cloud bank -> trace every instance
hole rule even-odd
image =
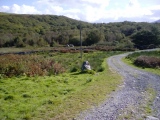
[[[31,4],[33,5],[25,5],[25,3],[22,5],[14,4],[11,6],[0,6],[0,10],[1,12],[5,12],[21,14],[45,14],[62,15],[75,19],[90,22],[117,22],[127,20],[138,22],[144,21],[149,22],[151,22],[160,19],[160,2],[157,1],[159,0],[152,0],[156,2],[156,5],[147,6],[141,2],[137,0],[124,0],[120,1],[116,0],[69,0],[38,0],[35,2]],[[141,0],[144,3],[146,2],[142,0]]]

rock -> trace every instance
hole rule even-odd
[[[91,67],[88,61],[84,61],[82,65],[82,69],[81,67],[82,71],[87,70],[91,70]]]
[[[160,120],[157,118],[152,116],[148,116],[147,115],[146,120]]]

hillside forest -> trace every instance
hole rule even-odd
[[[160,23],[135,22],[131,22],[127,21],[114,23],[90,23],[76,20],[68,18],[64,16],[48,15],[26,15],[12,14],[0,13],[0,47],[27,47],[31,46],[38,47],[44,47],[65,46],[68,44],[72,44],[75,46],[80,46],[80,28],[82,35],[82,45],[85,46],[98,45],[109,46],[113,46],[119,48],[134,48],[143,49],[159,47],[160,45]]]

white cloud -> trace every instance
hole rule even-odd
[[[67,17],[72,18],[78,20],[80,20],[79,16],[71,14],[66,14]]]
[[[156,20],[160,20],[160,17],[152,17],[149,19],[156,21]]]
[[[53,6],[55,7],[51,6],[51,10],[56,12],[56,14],[60,14],[64,12],[63,8],[59,6]]]
[[[108,1],[106,0],[81,0],[84,2],[94,3],[98,4],[102,4],[107,3],[108,5]]]
[[[154,18],[155,19],[156,19],[154,15],[154,10],[160,10],[160,5],[152,6],[150,4],[150,7],[145,7],[144,2],[148,2],[147,1],[133,0],[128,0],[130,1],[125,0],[119,1],[113,0],[115,1],[107,0],[39,0],[39,4],[40,4],[43,6],[48,6],[48,13],[63,15],[76,19],[78,19],[90,22],[101,22],[102,20],[104,21],[109,19],[110,20],[116,21],[121,20],[128,20],[139,21],[144,19],[145,21],[149,21]],[[114,8],[112,8],[111,4],[114,4]],[[64,9],[57,9],[55,8],[59,8],[60,7]]]
[[[155,5],[150,7],[147,9],[154,10],[160,10],[160,5]]]
[[[145,16],[149,16],[153,15],[153,13],[150,9],[141,7],[140,2],[139,4],[138,0],[130,0],[126,6],[125,5],[123,9],[118,8],[114,9],[111,9],[103,13],[105,13],[104,15],[106,16],[102,16],[102,19],[112,19],[116,21],[119,19],[123,19],[122,18],[125,20],[126,19],[143,18]],[[118,4],[117,2],[116,4]]]
[[[0,11],[4,12],[8,12],[24,14],[46,14],[61,15],[68,16],[68,17],[80,20],[91,22],[98,22],[110,20],[116,21],[124,19],[125,20],[130,19],[128,20],[133,19],[133,21],[139,20],[145,18],[143,19],[153,20],[157,18],[160,12],[160,5],[153,5],[148,7],[143,4],[140,0],[124,0],[120,1],[116,0],[110,1],[112,0],[38,0],[38,1],[29,6],[30,5],[22,5],[14,4],[11,6],[2,6],[0,7]]]
[[[0,6],[0,11],[3,12],[8,12],[10,8],[8,7],[10,6],[2,6],[1,8]]]
[[[41,12],[37,10],[36,9],[34,6],[30,6],[24,5],[20,6],[16,4],[14,4],[10,7],[8,6],[4,6],[0,7],[0,10],[3,12],[7,12],[21,14],[40,14]]]
[[[139,0],[130,0],[128,5],[130,6],[128,7],[140,7],[140,5],[138,1]]]
[[[15,13],[23,12],[22,13],[24,12],[21,11],[21,7],[19,5],[15,4],[10,8],[10,12],[11,11]],[[24,10],[23,9],[23,11],[24,11]]]
[[[110,0],[78,0],[69,0],[71,1],[65,0],[60,0],[62,1],[56,0],[40,0],[36,3],[43,8],[45,6],[47,6],[47,10],[44,10],[50,13],[58,15],[65,15],[69,17],[76,18],[80,19],[81,20],[92,22],[99,20],[102,16],[105,11],[105,9],[109,4],[109,2]]]
[[[84,4],[89,5],[96,7],[96,6],[99,7],[105,7],[109,5],[110,0],[79,0],[80,2]]]

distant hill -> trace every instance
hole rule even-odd
[[[59,44],[67,44],[69,39],[69,37],[76,36],[79,34],[79,30],[78,29],[80,25],[87,29],[88,28],[92,28],[93,25],[89,23],[72,19],[64,16],[50,15],[32,15],[22,14],[24,15],[18,14],[0,13],[0,37],[1,35],[0,42],[0,46],[1,48],[3,42],[3,46],[15,46],[16,39],[20,39],[21,43],[25,43],[27,45],[32,46],[40,44],[43,45],[52,43],[56,41]],[[44,41],[42,43],[38,42],[40,41]],[[24,45],[19,45],[22,46],[26,46]]]
[[[86,46],[96,44],[101,45],[112,46],[120,48],[130,48],[136,46],[147,46],[151,44],[154,44],[159,45],[156,43],[154,43],[152,38],[151,37],[155,34],[151,32],[154,32],[160,26],[159,24],[155,26],[154,23],[140,22],[142,23],[131,22],[127,21],[114,23],[91,23],[75,20],[64,16],[50,15],[32,15],[1,13],[0,14],[0,47],[13,47],[13,46],[17,47],[40,46],[38,47],[45,46],[54,46],[61,45],[72,44],[76,46],[80,45],[80,33],[79,29],[81,24],[82,32],[82,44]],[[134,42],[133,44],[135,38],[137,40],[142,39],[146,41],[139,41],[141,42],[136,41],[136,45]],[[147,35],[150,34],[151,36],[144,39],[145,35]],[[156,39],[156,36],[152,37]]]
[[[155,23],[160,23],[160,20],[156,20],[158,21],[155,21]]]

